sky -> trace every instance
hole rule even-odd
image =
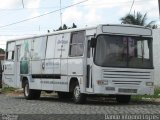
[[[93,26],[100,24],[121,24],[120,18],[123,17],[131,11],[132,15],[134,12],[140,12],[143,14],[147,13],[148,21],[156,21],[156,24],[160,25],[160,20],[158,6],[158,0],[135,0],[132,9],[131,8],[133,0],[61,0],[61,8],[67,7],[71,5],[75,5],[74,6],[61,10],[62,20],[60,16],[60,11],[54,12],[50,14],[23,22],[18,24],[10,25],[10,24],[18,22],[23,20],[32,18],[50,12],[55,11],[60,9],[60,0],[22,0],[8,0],[0,0],[0,48],[5,49],[6,41],[9,40],[23,37],[28,36],[37,35],[47,33],[48,30],[53,31],[57,29],[61,26],[61,19],[63,24],[65,24],[70,27],[71,27],[74,22],[78,28]],[[82,2],[84,3],[78,4],[77,3],[84,1]]]

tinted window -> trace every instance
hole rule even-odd
[[[71,43],[74,44],[75,42],[75,44],[79,43],[83,43],[83,42],[85,38],[84,31],[80,32],[77,32],[72,34],[72,36]]]
[[[14,60],[14,51],[12,51],[12,60]]]
[[[90,46],[91,41],[89,39],[87,46],[87,57],[90,58],[90,49],[91,51]]]
[[[83,54],[83,50],[84,48],[83,43],[85,39],[85,32],[83,31],[78,32],[72,33],[70,47],[70,51],[69,55],[72,56],[82,56]]]
[[[123,67],[140,68],[153,68],[152,53],[152,40],[149,38],[138,37],[122,36],[112,36],[102,35],[97,38],[97,44],[95,53],[95,57],[94,59],[96,64],[101,66],[110,67]]]

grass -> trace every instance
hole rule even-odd
[[[154,92],[154,95],[138,95],[132,96],[132,100],[137,100],[135,101],[139,100],[138,101],[145,99],[150,99],[148,100],[153,99],[160,98],[160,88],[156,88]]]
[[[12,87],[5,87],[1,89],[1,93],[5,94],[6,93],[10,93],[15,91],[16,89]]]

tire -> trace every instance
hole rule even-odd
[[[126,104],[130,102],[131,96],[132,95],[117,95],[116,97],[116,101],[119,103]]]
[[[86,96],[80,92],[80,88],[78,84],[75,84],[73,91],[73,99],[74,103],[78,104],[82,104],[85,103],[86,99]]]
[[[58,92],[58,96],[60,99],[71,98],[72,98],[72,93],[64,92]]]
[[[26,81],[24,82],[24,86],[23,90],[25,99],[29,100],[33,100],[41,98],[40,97],[41,91],[39,90],[35,90],[29,89],[29,85],[28,81]]]

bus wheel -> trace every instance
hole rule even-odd
[[[41,91],[39,90],[35,90],[29,89],[29,85],[28,81],[25,81],[24,84],[23,93],[24,91],[24,97],[28,100],[39,99],[40,97]]]
[[[86,99],[86,96],[80,92],[80,88],[78,84],[77,83],[74,87],[73,94],[73,99],[76,104],[80,104],[85,103]]]
[[[119,103],[126,104],[130,102],[131,96],[132,95],[117,95],[116,97],[116,101]]]

